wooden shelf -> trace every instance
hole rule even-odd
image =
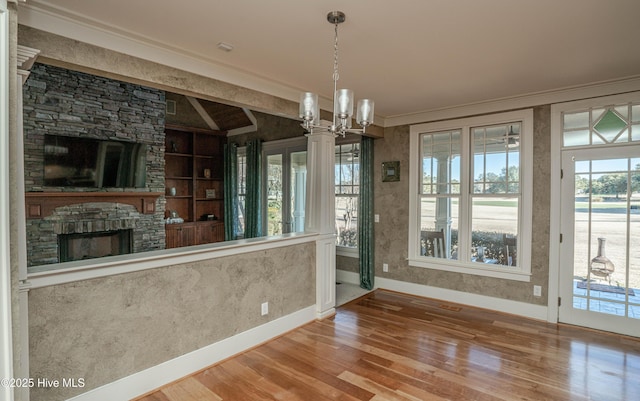
[[[225,132],[194,129],[172,126],[167,126],[165,130],[165,185],[169,194],[169,188],[176,188],[176,195],[166,195],[166,218],[173,210],[184,220],[183,224],[170,224],[166,225],[167,239],[167,248],[197,244],[203,237],[205,242],[211,242],[224,240],[224,227],[215,229],[223,231],[214,234],[210,233],[214,224],[210,221],[201,221],[202,216],[213,215],[219,218],[223,216],[224,205],[220,196],[223,192],[223,146],[226,140]],[[207,197],[206,193],[215,191],[216,197]],[[222,223],[218,219],[216,227]],[[209,228],[199,228],[203,225]]]

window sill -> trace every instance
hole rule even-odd
[[[513,269],[505,266],[501,268],[493,267],[494,265],[475,263],[466,263],[442,260],[435,259],[432,261],[425,258],[419,259],[408,259],[408,264],[411,266],[451,272],[475,275],[496,278],[518,281],[530,282],[531,278],[531,273]]]
[[[359,258],[359,252],[358,248],[353,248],[341,246],[336,246],[336,256],[342,256],[346,257]]]

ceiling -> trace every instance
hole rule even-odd
[[[640,35],[640,0],[395,0],[186,0],[181,2],[162,0],[116,0],[102,1],[70,0],[28,0],[20,5],[19,22],[59,34],[68,35],[74,31],[43,23],[34,13],[62,18],[66,24],[74,24],[155,48],[169,49],[177,55],[207,63],[217,78],[297,101],[297,92],[314,91],[327,99],[331,98],[333,59],[333,27],[325,18],[329,11],[340,10],[346,13],[346,22],[339,27],[340,86],[354,89],[356,98],[374,98],[378,117],[384,119],[434,110],[577,87],[640,75],[640,56],[636,42]],[[216,48],[219,41],[234,45],[233,51],[226,52]]]

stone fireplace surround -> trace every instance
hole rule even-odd
[[[95,202],[68,205],[56,208],[51,215],[42,220],[39,226],[40,233],[43,237],[54,239],[56,241],[44,241],[40,250],[42,256],[48,255],[51,259],[58,261],[59,236],[71,234],[88,234],[103,233],[124,230],[133,230],[134,235],[131,252],[137,252],[136,246],[144,242],[141,230],[137,229],[137,223],[140,219],[140,215],[133,206],[112,202]]]
[[[27,250],[29,267],[58,263],[58,234],[106,232],[121,229],[132,229],[132,252],[165,249],[164,214],[164,164],[164,137],[165,95],[163,91],[43,64],[35,63],[24,86],[23,99]],[[142,143],[147,145],[146,184],[144,188],[69,188],[44,186],[44,134],[81,137]]]

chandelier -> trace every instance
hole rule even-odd
[[[346,18],[345,14],[340,11],[333,11],[327,14],[327,21],[335,25],[334,58],[334,62],[333,81],[334,85],[333,92],[333,116],[331,124],[329,127],[320,125],[320,118],[318,98],[317,94],[309,92],[303,92],[300,97],[299,117],[303,120],[303,128],[312,133],[314,129],[318,129],[327,130],[335,135],[340,135],[344,137],[346,133],[356,133],[361,134],[365,132],[366,127],[373,123],[374,115],[374,104],[373,100],[367,99],[361,99],[357,104],[356,122],[363,128],[352,128],[352,124],[354,97],[353,91],[349,89],[337,89],[337,82],[339,78],[338,67],[338,25],[344,22]]]

